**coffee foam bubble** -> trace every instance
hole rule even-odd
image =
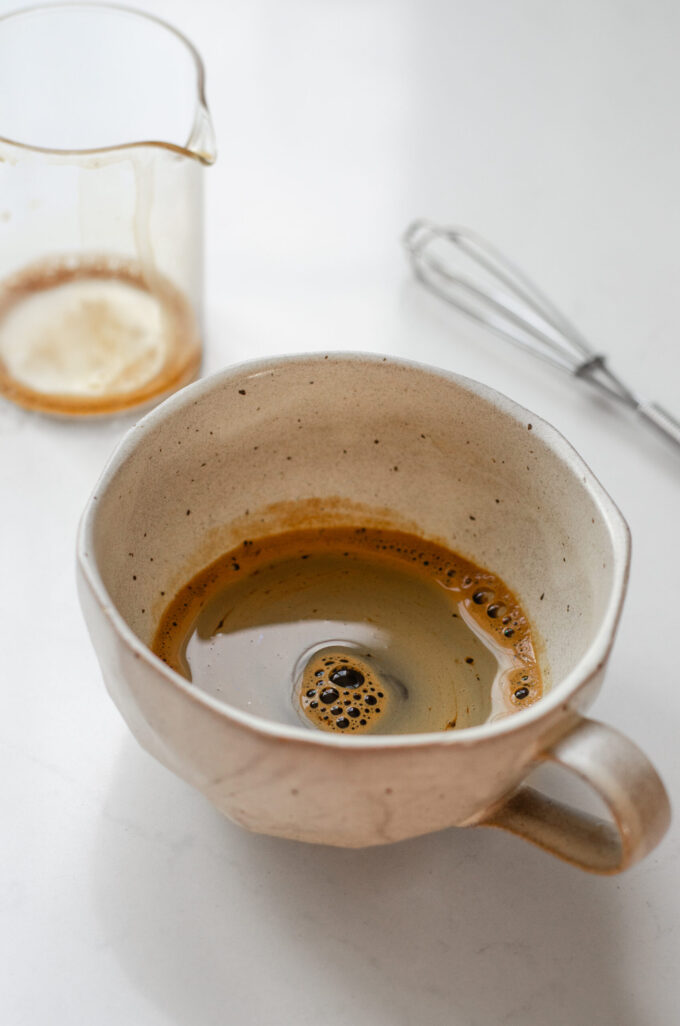
[[[378,673],[371,652],[361,652],[346,644],[329,642],[306,653],[298,661],[294,675],[294,700],[306,721],[318,729],[340,733],[364,733],[372,731],[393,713],[395,704],[407,697],[406,689],[396,681]]]

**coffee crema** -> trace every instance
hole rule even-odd
[[[25,407],[58,414],[106,414],[136,406],[188,383],[197,373],[200,361],[200,343],[194,311],[186,298],[166,278],[123,259],[100,257],[56,258],[31,265],[0,283],[0,394]]]
[[[327,527],[292,531],[243,542],[194,576],[166,607],[151,646],[156,655],[201,690],[226,703],[275,720],[348,735],[413,733],[460,729],[501,718],[534,704],[544,692],[531,626],[516,596],[499,577],[439,544],[398,530],[363,527]]]

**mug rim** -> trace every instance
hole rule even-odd
[[[372,750],[435,745],[464,745],[529,728],[563,706],[566,713],[570,699],[607,664],[625,596],[630,564],[630,531],[625,518],[591,469],[565,436],[546,420],[490,386],[448,370],[409,359],[359,351],[324,351],[265,357],[233,364],[177,391],[146,414],[127,431],[109,457],[87,501],[78,526],[76,546],[77,565],[107,621],[122,642],[153,671],[161,675],[169,685],[183,692],[185,697],[225,719],[257,734],[288,741],[353,750]],[[607,606],[594,639],[574,668],[534,705],[508,717],[455,731],[437,731],[408,734],[361,735],[356,737],[309,730],[303,726],[285,724],[242,710],[199,690],[160,659],[135,634],[116,607],[103,582],[94,555],[90,555],[98,501],[124,463],[140,448],[149,432],[187,405],[238,377],[254,377],[288,365],[329,363],[333,362],[398,366],[452,382],[471,394],[489,402],[516,421],[524,424],[530,416],[534,434],[577,476],[598,505],[609,531],[614,551],[613,578]]]

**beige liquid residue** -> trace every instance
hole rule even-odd
[[[135,406],[189,382],[196,374],[200,359],[200,345],[194,314],[189,303],[172,284],[155,273],[151,279],[132,263],[102,257],[55,260],[32,265],[0,283],[0,392],[20,405],[52,413],[75,414],[103,414]]]

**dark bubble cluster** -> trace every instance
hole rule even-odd
[[[530,705],[540,697],[541,691],[541,686],[536,674],[531,666],[524,666],[510,672],[507,676],[507,683],[510,701],[513,707],[518,708]]]
[[[531,643],[528,622],[519,607],[508,593],[500,594],[503,590],[490,575],[483,575],[483,580],[478,576],[477,580],[468,579],[468,594],[462,598],[465,606],[485,633],[495,637],[500,644],[510,649],[516,665],[514,669],[504,675],[504,686],[505,698],[511,709],[519,709],[532,704],[542,695],[542,685]]]
[[[516,604],[508,604],[509,596],[496,594],[502,589],[494,587],[492,581],[487,582],[484,586],[480,587],[479,582],[469,581],[468,590],[474,585],[471,596],[464,595],[463,599],[469,609],[486,631],[493,632],[505,639],[511,639],[526,628],[526,621],[519,608]]]
[[[371,653],[365,653],[366,658],[353,654],[349,657],[343,649],[334,653],[327,648],[311,657],[304,669],[298,688],[300,705],[305,715],[314,726],[323,730],[341,733],[363,732],[374,728],[377,720],[383,716],[389,707],[390,697],[367,661]]]

